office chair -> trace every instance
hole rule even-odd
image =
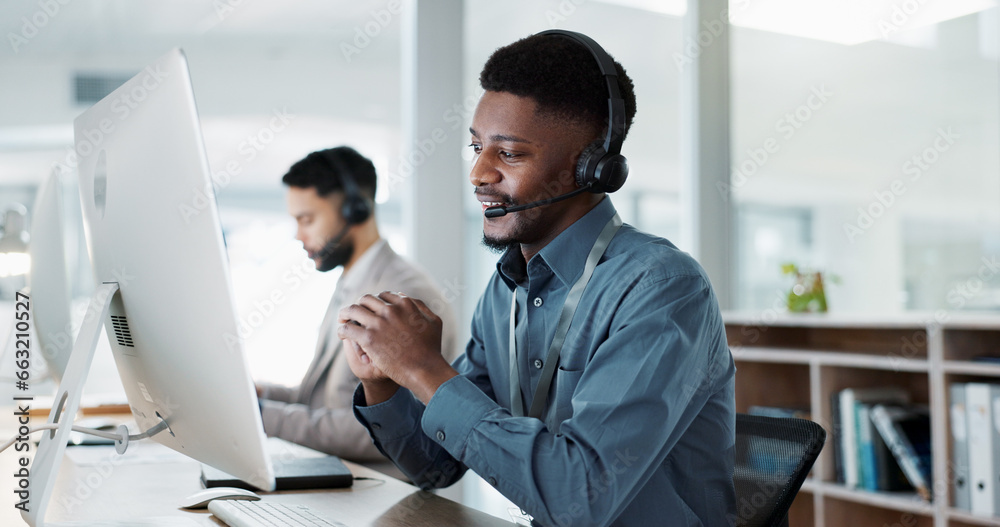
[[[788,527],[787,513],[796,495],[825,443],[826,431],[813,421],[791,418],[778,418],[744,414],[736,414],[735,464],[733,477],[737,502],[736,527]]]

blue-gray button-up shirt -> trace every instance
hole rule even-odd
[[[717,302],[702,267],[668,241],[624,225],[609,245],[581,299],[561,353],[542,419],[510,415],[509,320],[512,290],[518,297],[516,333],[520,387],[525,407],[529,407],[566,295],[582,272],[588,252],[615,209],[607,198],[559,235],[526,264],[518,249],[505,252],[475,311],[467,351],[452,364],[460,374],[441,385],[426,407],[404,388],[383,404],[365,407],[362,389],[355,394],[355,414],[368,428],[377,446],[417,484],[425,488],[449,485],[470,467],[542,525],[713,526],[730,525],[736,509],[732,478],[735,425],[733,364]]]

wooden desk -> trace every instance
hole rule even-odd
[[[112,450],[105,447],[72,447],[104,449],[99,457],[107,457],[108,462],[78,466],[68,455],[64,458],[46,518],[46,522],[86,521],[95,520],[118,521],[135,521],[155,517],[170,517],[193,520],[201,525],[223,525],[207,511],[191,512],[176,507],[181,499],[202,489],[199,463],[186,458],[147,464],[111,463]],[[263,494],[266,501],[305,505],[320,516],[336,520],[350,526],[508,526],[512,524],[410,485],[357,464],[346,463],[356,477],[369,477],[377,480],[359,480],[349,489],[279,492]],[[10,526],[24,525],[11,492],[16,455],[11,448],[0,457],[0,525]]]

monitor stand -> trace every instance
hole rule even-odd
[[[69,437],[74,419],[78,411],[84,385],[90,369],[101,331],[112,301],[119,290],[119,283],[103,283],[97,289],[91,299],[88,309],[89,317],[85,318],[69,359],[65,373],[57,391],[48,419],[48,424],[57,424],[59,429],[43,432],[28,477],[29,487],[28,510],[21,513],[22,518],[32,527],[42,527],[47,506],[51,496]],[[125,440],[115,444],[120,453],[127,444],[127,434]]]

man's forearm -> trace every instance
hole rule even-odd
[[[390,399],[399,390],[399,385],[391,381],[382,381],[362,380],[361,382],[364,392],[366,406],[373,406],[384,402]]]
[[[426,405],[443,383],[458,375],[458,372],[445,362],[442,367],[423,370],[415,373],[413,385],[411,389],[415,397]]]

